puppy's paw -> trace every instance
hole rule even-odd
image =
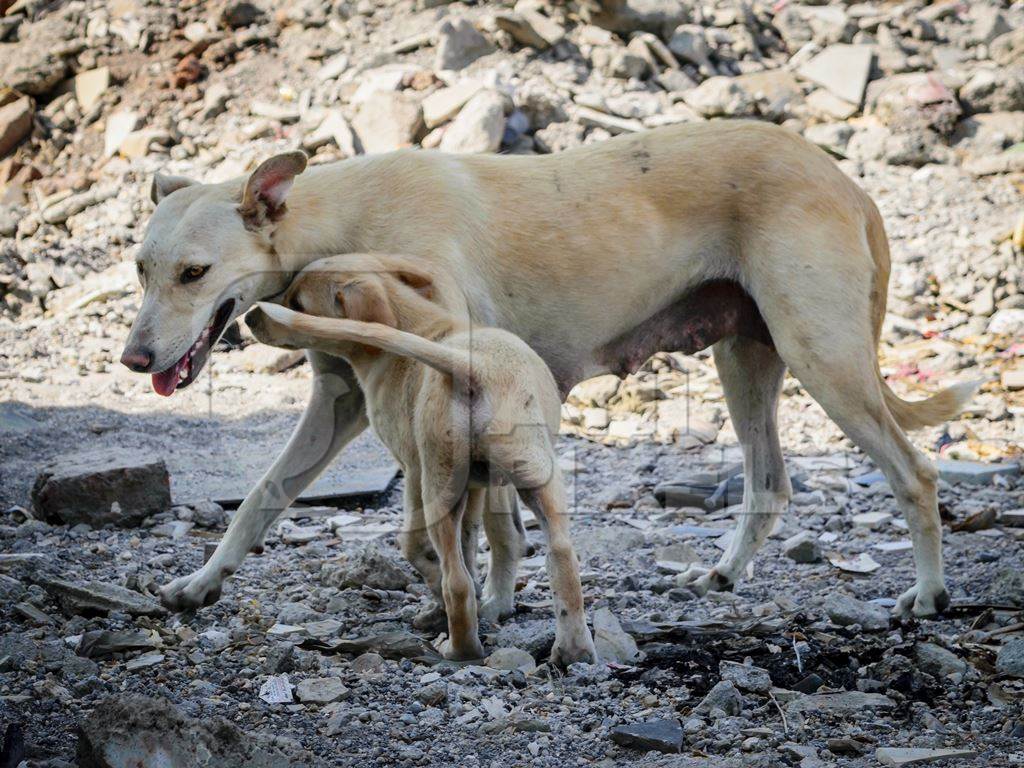
[[[160,591],[160,599],[162,604],[171,611],[178,612],[193,611],[202,607],[212,605],[220,599],[223,583],[223,576],[200,569],[192,574],[176,579],[165,586]]]
[[[482,659],[486,656],[484,649],[478,638],[472,638],[468,639],[464,642],[456,644],[449,638],[439,644],[438,650],[445,659],[452,661],[469,661]]]
[[[710,591],[732,591],[734,584],[714,568],[709,569],[699,565],[692,565],[676,579],[678,584],[685,587],[693,592],[698,596],[703,596]]]
[[[892,610],[893,615],[902,618],[916,617],[923,618],[935,616],[941,613],[949,606],[950,596],[942,583],[932,585],[917,584],[903,593],[898,599]]]
[[[550,660],[553,665],[563,669],[567,668],[570,664],[580,662],[588,664],[598,664],[598,656],[593,642],[588,633],[584,636],[557,641],[551,651]]]

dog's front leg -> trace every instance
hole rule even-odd
[[[265,532],[276,519],[334,458],[342,448],[368,426],[363,395],[349,365],[341,359],[310,351],[309,357],[314,373],[312,393],[306,409],[283,452],[235,513],[226,533],[208,562],[194,573],[172,581],[161,590],[161,600],[171,610],[188,610],[215,603],[220,595],[224,579],[238,569],[248,551],[262,542]]]

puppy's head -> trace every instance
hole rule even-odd
[[[296,277],[280,299],[280,305],[300,314],[378,323],[405,330],[412,328],[428,312],[438,308],[432,303],[434,288],[430,275],[403,263],[396,263],[382,256],[347,255],[322,259],[312,263]],[[258,339],[276,346],[285,346],[315,348],[318,342],[283,321],[285,312],[271,318],[268,311],[257,308],[246,317],[247,324]],[[376,354],[376,348],[353,345],[354,349],[333,351],[346,352],[361,351]]]
[[[145,293],[122,356],[122,362],[134,371],[153,373],[153,386],[159,394],[168,395],[192,382],[201,370],[211,349],[228,324],[259,300],[284,290],[290,276],[282,271],[272,245],[272,234],[287,212],[285,202],[294,178],[305,169],[306,160],[302,152],[291,152],[266,160],[247,178],[216,184],[201,184],[182,177],[155,176],[150,193],[157,206],[136,257],[137,270]]]

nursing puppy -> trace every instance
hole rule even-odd
[[[484,656],[478,636],[476,596],[463,545],[462,529],[468,508],[479,509],[488,486],[509,483],[537,515],[548,538],[547,564],[554,596],[557,635],[550,658],[559,665],[597,659],[586,621],[576,558],[569,539],[566,497],[552,439],[559,426],[560,400],[554,378],[540,357],[518,337],[501,329],[463,325],[433,299],[434,279],[394,257],[357,255],[318,259],[303,270],[284,295],[283,306],[261,302],[246,320],[260,339],[279,346],[316,349],[350,361],[365,395],[370,423],[400,463],[405,474],[407,527],[424,525],[440,561],[440,573],[423,573],[447,611],[449,636],[441,651],[448,659],[463,660]]]

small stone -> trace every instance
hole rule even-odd
[[[497,48],[480,33],[468,19],[462,18],[443,21],[439,28],[435,70],[461,70],[477,59],[494,52]]]
[[[356,588],[367,587],[386,590],[404,590],[412,580],[411,575],[403,563],[392,552],[386,552],[375,544],[369,544],[347,558],[344,564],[326,563],[321,567],[320,577],[325,585],[341,588]]]
[[[723,713],[728,716],[738,716],[742,709],[742,696],[734,684],[728,680],[721,680],[709,691],[693,711],[697,714],[714,714],[718,712]]]
[[[848,595],[837,593],[828,597],[824,602],[824,608],[830,620],[838,626],[860,625],[865,631],[878,631],[888,629],[890,624],[890,616],[888,611],[881,606],[860,601]]]
[[[227,513],[221,505],[211,500],[206,500],[191,505],[192,517],[192,521],[199,527],[210,529],[219,529],[225,527],[228,521]]]
[[[379,654],[372,652],[365,652],[354,659],[351,663],[351,667],[353,671],[364,674],[378,672],[382,667],[384,663],[383,657]]]
[[[599,658],[605,661],[632,665],[639,657],[639,649],[633,637],[623,630],[619,621],[607,607],[600,607],[593,612],[593,626],[594,642]]]
[[[105,615],[113,611],[138,616],[161,616],[166,613],[162,606],[154,600],[139,593],[118,585],[95,581],[76,583],[54,579],[44,579],[39,582],[43,588],[57,599],[65,613],[69,615]]]
[[[890,709],[896,706],[896,702],[884,695],[876,693],[867,693],[859,691],[844,691],[835,693],[816,694],[798,697],[785,706],[787,711],[795,713],[813,713],[817,712],[838,713],[857,712],[867,709]]]
[[[455,153],[475,153],[496,152],[500,146],[506,123],[504,101],[503,97],[495,91],[485,90],[474,95],[465,105],[444,132],[440,145],[443,151]]]
[[[870,45],[852,45],[837,43],[828,47],[797,70],[799,75],[826,88],[834,94],[847,102],[857,105],[861,104],[871,70],[872,50]]]
[[[989,485],[997,476],[1012,477],[1018,477],[1021,471],[1020,464],[1013,462],[991,463],[944,459],[939,459],[936,463],[941,479],[952,484],[958,483],[980,485]]]
[[[951,674],[963,674],[968,670],[969,665],[952,652],[936,644],[928,642],[917,642],[914,647],[914,655],[919,667],[926,672],[938,677],[945,677]]]
[[[112,156],[116,154],[125,140],[138,126],[141,118],[136,112],[128,111],[119,111],[112,114],[107,118],[104,136],[104,151],[106,156]]]
[[[851,518],[852,522],[855,527],[868,528],[873,530],[877,530],[893,519],[893,515],[885,512],[868,512],[855,515]]]
[[[442,682],[437,682],[428,684],[418,690],[414,695],[417,700],[427,706],[437,706],[448,700],[448,693],[447,686]]]
[[[497,27],[508,33],[520,44],[542,50],[558,43],[565,37],[565,29],[554,20],[536,11],[526,9],[521,12],[502,12],[495,15],[494,20]]]
[[[329,704],[341,700],[349,691],[338,677],[326,677],[324,678],[313,678],[300,681],[296,686],[295,692],[298,699],[303,703],[320,704]]]
[[[88,113],[99,101],[110,85],[110,75],[107,66],[81,72],[74,77],[74,85],[75,97],[82,111]]]
[[[375,91],[363,102],[352,124],[364,151],[369,154],[381,153],[411,146],[415,141],[423,127],[420,105],[411,97],[399,92]]]
[[[531,654],[521,649],[513,647],[495,649],[484,662],[487,667],[502,670],[512,670],[519,669],[528,674],[532,674],[536,668],[536,662]]]
[[[821,562],[822,558],[821,546],[814,534],[808,531],[802,531],[785,540],[782,546],[785,556],[798,563],[808,564]]]
[[[678,720],[670,720],[666,719],[627,724],[614,727],[610,734],[612,741],[619,745],[645,751],[655,751],[672,754],[681,753],[684,734]]]
[[[245,0],[234,0],[226,5],[221,12],[220,17],[221,24],[231,29],[240,29],[256,23],[261,20],[264,14],[263,10],[252,3]]]
[[[732,78],[724,76],[715,76],[707,79],[696,88],[684,93],[684,102],[706,118],[725,116],[729,117],[750,116],[756,114],[756,100]]]
[[[34,113],[31,100],[27,95],[1,107],[0,108],[0,158],[9,154],[31,133]]]
[[[739,689],[760,693],[767,693],[772,687],[772,681],[768,671],[760,667],[723,660],[719,665],[719,672],[723,680],[730,681]]]
[[[440,89],[432,93],[423,100],[422,109],[425,126],[429,129],[435,128],[453,118],[466,103],[482,89],[483,84],[474,80],[464,80],[452,86]]]
[[[996,658],[996,672],[1013,677],[1024,678],[1024,638],[1018,637],[1008,640],[1000,649]]]

